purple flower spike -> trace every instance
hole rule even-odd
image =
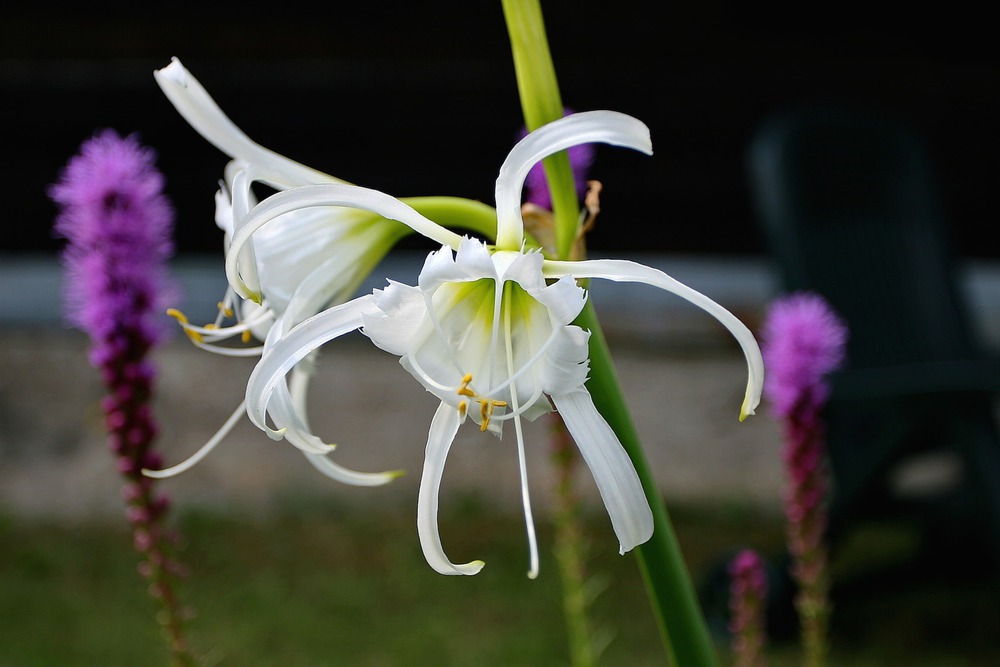
[[[848,331],[845,325],[821,296],[805,292],[799,292],[778,300],[771,307],[764,327],[762,348],[768,373],[765,383],[765,389],[777,417],[788,417],[803,401],[818,405],[825,403],[828,391],[826,376],[842,364]]]
[[[143,467],[160,464],[160,456],[151,448],[158,429],[150,407],[156,371],[145,356],[164,335],[165,304],[176,292],[167,275],[167,261],[172,253],[173,209],[162,191],[164,178],[154,166],[155,152],[141,145],[134,135],[122,138],[112,130],[104,130],[82,144],[80,152],[70,160],[48,193],[60,207],[54,230],[69,241],[63,253],[66,282],[65,294],[68,319],[91,338],[90,361],[99,370],[107,391],[101,402],[110,447],[117,469],[125,481],[126,518],[132,526],[134,547],[144,557],[139,569],[149,581],[149,591],[162,607],[160,618],[176,665],[194,665],[182,631],[183,617],[170,580],[182,569],[170,555],[175,537],[162,525],[169,501],[154,492],[152,481],[142,476]]]
[[[824,537],[827,524],[826,499],[829,486],[825,465],[826,452],[825,431],[822,414],[829,392],[826,376],[843,364],[848,328],[822,297],[814,293],[801,292],[776,300],[769,309],[764,326],[762,353],[768,373],[764,386],[774,414],[781,422],[785,442],[784,461],[788,486],[784,498],[788,549],[792,559],[792,575],[798,587],[795,604],[799,615],[806,667],[821,667],[825,662],[829,610],[827,562],[827,552]]]
[[[112,130],[104,130],[83,144],[79,154],[71,159],[49,192],[51,198],[62,207],[55,224],[56,232],[70,241],[63,254],[67,277],[65,293],[67,314],[71,322],[89,334],[96,344],[92,355],[102,366],[107,358],[121,355],[121,346],[138,342],[122,340],[124,334],[138,336],[146,346],[157,342],[165,330],[162,323],[167,303],[174,298],[175,290],[167,276],[166,263],[172,253],[173,209],[162,191],[164,178],[154,166],[155,152],[142,146],[135,135],[122,138]]]

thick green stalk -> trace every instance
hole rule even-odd
[[[590,331],[590,377],[587,386],[599,411],[616,433],[631,458],[645,491],[654,518],[654,531],[650,540],[636,548],[639,563],[654,612],[658,620],[664,642],[672,664],[678,667],[714,667],[717,663],[715,651],[700,605],[659,488],[646,461],[596,314],[589,300],[576,323]]]
[[[496,239],[497,220],[495,208],[481,202],[463,198],[442,196],[405,197],[402,200],[423,215],[446,227],[466,229],[489,239]],[[404,236],[410,230],[400,223],[396,223],[404,228]]]
[[[582,533],[573,489],[572,472],[578,455],[560,417],[557,413],[554,417],[553,444],[553,459],[561,478],[556,490],[558,508],[555,514],[556,534],[556,555],[562,580],[564,611],[567,626],[571,663],[575,667],[593,667],[597,660],[587,612],[588,602],[585,590],[582,557]],[[563,107],[538,0],[501,0],[508,28],[520,100],[526,128],[530,131],[563,116]],[[556,257],[568,260],[575,244],[579,223],[579,207],[571,165],[566,152],[561,152],[542,160],[551,198],[555,233]]]
[[[530,130],[562,117],[564,110],[550,53],[539,0],[501,0],[510,38],[519,94],[526,127]],[[579,226],[579,209],[572,170],[567,153],[563,151],[547,158],[543,162],[551,196],[556,234],[557,258],[569,260]]]
[[[630,456],[638,473],[653,514],[654,530],[652,538],[637,549],[640,566],[668,655],[676,667],[714,667],[716,660],[714,648],[658,486],[646,462],[596,315],[589,301],[576,323],[590,331],[590,379],[587,385],[598,409],[616,433]],[[501,0],[510,38],[522,108],[529,131],[563,116],[563,107],[548,44],[539,0]],[[557,259],[569,259],[579,231],[579,209],[568,155],[563,152],[545,160],[546,175],[552,198],[556,229]]]

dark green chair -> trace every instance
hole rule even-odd
[[[845,320],[850,328],[846,367],[831,377],[832,392],[826,408],[827,444],[833,484],[828,536],[835,551],[856,527],[868,521],[900,521],[920,532],[919,556],[953,557],[968,567],[995,569],[1000,562],[1000,445],[995,412],[1000,389],[1000,366],[977,339],[958,274],[947,225],[927,154],[915,133],[901,122],[854,110],[820,108],[785,111],[764,121],[753,138],[748,151],[750,190],[783,291],[807,290],[822,294]]]

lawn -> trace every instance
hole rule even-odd
[[[533,582],[526,577],[527,557],[520,518],[496,514],[476,497],[450,505],[441,522],[445,544],[454,559],[482,557],[488,566],[476,577],[443,577],[426,566],[419,549],[412,517],[404,512],[323,506],[300,497],[267,516],[239,516],[202,510],[181,512],[175,517],[183,535],[182,558],[190,570],[179,591],[193,613],[187,632],[204,665],[308,667],[323,665],[379,666],[394,665],[568,665],[558,572],[552,552],[551,526],[540,522],[541,576]],[[154,605],[144,591],[125,523],[106,519],[71,524],[31,522],[7,516],[0,520],[0,667],[75,666],[127,667],[168,665],[168,656],[153,621]],[[943,667],[1000,664],[998,590],[995,585],[911,581],[909,585],[866,593],[863,585],[835,601],[832,665],[903,665]],[[603,515],[586,518],[587,565],[597,593],[591,609],[593,625],[607,642],[601,666],[667,665],[633,556],[618,556]],[[678,536],[697,580],[705,584],[733,547],[748,544],[772,554],[781,549],[781,518],[730,508],[672,508]],[[794,637],[778,637],[770,646],[770,665],[798,665]],[[891,550],[892,538],[867,535],[841,570],[856,569],[859,555]],[[708,615],[717,629],[724,623],[712,602],[706,602]],[[724,635],[720,634],[720,661],[729,664]]]

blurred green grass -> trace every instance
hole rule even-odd
[[[521,518],[498,512],[483,498],[448,503],[441,517],[442,538],[452,559],[484,558],[488,566],[476,577],[444,577],[430,570],[420,553],[412,512],[337,506],[307,498],[288,499],[277,512],[256,516],[202,510],[179,511],[174,518],[182,537],[181,558],[191,571],[179,586],[180,597],[194,612],[186,631],[203,665],[273,666],[568,665],[557,567],[551,551],[552,526],[540,521],[541,575],[536,581],[527,579],[527,553]],[[168,665],[168,655],[152,616],[156,609],[136,571],[137,560],[125,522],[108,518],[72,523],[31,521],[7,516],[0,519],[0,667],[77,666],[126,667]],[[999,664],[996,588],[977,587],[966,596],[952,588],[932,589],[916,586],[901,596],[841,602],[833,614],[844,619],[835,631],[831,665],[906,665],[943,667]],[[610,639],[600,665],[641,667],[667,664],[633,555],[620,556],[605,515],[585,516],[588,569],[600,591],[591,610],[594,628]],[[738,507],[670,508],[677,532],[696,581],[704,580],[738,546],[752,546],[768,554],[781,552],[781,518]],[[769,657],[774,667],[799,664],[793,638],[773,642]],[[719,646],[722,664],[729,664],[724,635]]]

